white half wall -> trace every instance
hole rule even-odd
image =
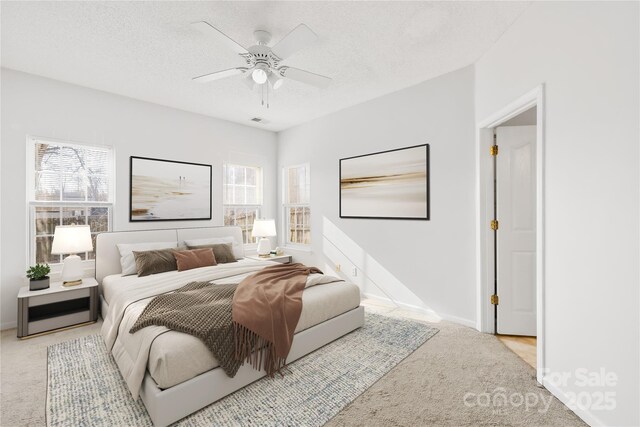
[[[582,402],[593,402],[575,411],[592,425],[640,426],[639,407],[640,350],[639,263],[639,117],[639,6],[637,2],[534,2],[520,18],[476,64],[476,120],[480,122],[541,83],[545,84],[545,239],[546,243],[545,306],[546,366],[549,370],[544,383],[560,397],[567,399],[584,394]],[[615,387],[581,386],[576,369],[598,374],[602,368],[618,377]],[[615,409],[599,409],[595,406],[600,392],[614,392]],[[564,372],[570,377],[554,386],[547,383]]]
[[[263,216],[275,217],[276,183],[276,133],[152,104],[3,68],[1,72],[2,95],[1,100],[1,193],[2,219],[0,232],[2,257],[0,271],[2,329],[15,326],[18,288],[25,284],[24,274],[28,264],[28,224],[26,186],[26,136],[31,135],[91,144],[109,145],[115,149],[116,194],[113,229],[117,231],[137,229],[191,227],[203,227],[222,224],[222,166],[224,162],[249,162],[263,167],[265,192]],[[129,199],[129,159],[130,155],[212,164],[213,168],[213,212],[211,221],[188,221],[153,223],[130,223],[128,219]]]
[[[296,258],[314,264],[330,273],[340,264],[342,277],[359,284],[366,294],[393,300],[401,305],[434,312],[442,317],[475,326],[474,207],[474,132],[473,67],[468,67],[423,83],[326,116],[278,134],[278,167],[310,162],[311,173],[312,253],[295,252]],[[430,143],[430,167],[431,221],[339,218],[339,158],[416,145]]]

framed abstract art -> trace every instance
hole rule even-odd
[[[212,218],[212,165],[130,156],[130,222],[157,221],[208,220]]]
[[[429,191],[429,144],[419,145],[340,159],[340,218],[410,219],[415,220],[429,220],[430,214]]]

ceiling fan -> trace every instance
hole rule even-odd
[[[244,47],[206,21],[192,23],[197,29],[222,43],[245,59],[247,67],[237,67],[203,75],[193,78],[194,81],[205,83],[241,74],[247,75],[244,81],[251,90],[258,85],[268,89],[269,85],[275,90],[282,86],[284,79],[291,79],[320,88],[326,88],[331,82],[331,78],[281,64],[287,57],[319,38],[306,24],[300,24],[290,32],[281,40],[272,47],[267,46],[271,40],[271,34],[263,30],[254,30],[254,36],[256,40],[256,44],[247,48]]]

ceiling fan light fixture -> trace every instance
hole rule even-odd
[[[263,67],[256,66],[251,75],[254,82],[258,84],[263,84],[267,81],[268,75],[267,77],[267,73]]]
[[[284,80],[276,75],[276,74],[272,72],[268,77],[269,82],[270,82],[273,89],[276,90],[280,88],[283,84]]]
[[[312,42],[316,41],[318,37],[310,28],[303,24],[297,26],[272,47],[269,46],[271,35],[268,31],[258,30],[253,33],[257,44],[246,48],[206,21],[200,21],[193,24],[198,30],[222,43],[226,44],[228,48],[241,56],[246,61],[246,66],[229,69],[194,77],[193,80],[203,83],[214,81],[240,74],[244,74],[243,82],[250,90],[254,90],[257,85],[261,86],[262,104],[265,105],[265,93],[266,95],[266,106],[269,107],[269,89],[276,90],[282,86],[285,79],[290,79],[322,89],[328,87],[331,82],[331,78],[281,64],[283,60]]]

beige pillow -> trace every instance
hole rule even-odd
[[[176,260],[178,272],[197,268],[217,265],[213,250],[212,248],[205,248],[201,249],[197,249],[181,251],[175,251],[174,254]]]
[[[233,236],[226,236],[224,237],[217,237],[194,239],[189,239],[184,241],[184,245],[189,246],[200,246],[218,244],[222,244],[231,243],[233,251],[234,257],[237,260],[244,258],[244,247],[242,243],[237,241]],[[154,248],[148,248],[151,249],[156,249]]]
[[[223,244],[197,245],[192,246],[190,245],[187,247],[190,249],[200,249],[211,248],[213,251],[215,259],[218,264],[235,262],[237,261],[234,255],[232,243],[225,243]]]
[[[174,253],[175,249],[159,249],[161,250],[137,251],[133,251],[137,272],[139,277],[142,277],[154,274],[177,270],[177,265]]]

